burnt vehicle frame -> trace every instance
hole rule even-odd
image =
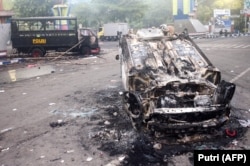
[[[236,86],[232,83],[221,80],[221,72],[211,63],[207,57],[191,38],[186,31],[180,34],[175,34],[170,36],[163,33],[162,29],[158,28],[140,29],[136,34],[131,34],[121,37],[119,44],[119,54],[117,57],[120,61],[122,79],[124,90],[122,95],[124,108],[131,120],[134,127],[138,130],[152,133],[156,136],[167,135],[208,132],[220,127],[228,121],[231,109],[230,102],[234,94]]]

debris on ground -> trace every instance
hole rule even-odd
[[[92,161],[94,159],[91,157],[89,157],[85,160],[88,161]]]
[[[225,132],[227,136],[232,137],[236,137],[237,135],[237,131],[235,129],[231,129],[227,128],[226,130],[225,128]]]
[[[2,152],[8,151],[10,148],[9,147],[7,148],[2,148],[1,151]]]
[[[43,155],[39,157],[41,158],[39,159],[42,159],[46,157]]]
[[[105,121],[104,123],[105,125],[109,125],[112,124],[108,121]]]
[[[35,64],[30,64],[26,67],[31,68],[38,66]]]
[[[14,128],[7,128],[2,130],[1,129],[0,134],[2,134],[12,130]]]
[[[225,126],[205,135],[198,133],[182,136],[177,142],[175,137],[167,136],[165,137],[165,141],[156,138],[148,133],[141,133],[132,128],[131,124],[121,105],[121,99],[117,97],[117,89],[112,88],[96,92],[94,97],[98,102],[98,113],[90,116],[91,121],[88,125],[91,129],[91,125],[93,122],[93,126],[88,135],[81,135],[81,142],[86,142],[88,141],[100,147],[97,149],[111,156],[116,156],[120,155],[124,157],[120,160],[116,158],[106,164],[106,166],[116,166],[121,165],[125,166],[138,165],[153,166],[170,164],[178,163],[178,158],[186,159],[188,162],[187,166],[192,165],[192,159],[193,150],[208,150],[231,149],[240,149],[238,142],[238,139],[243,136],[245,131],[238,121],[235,117],[230,117],[227,124]],[[113,116],[116,111],[117,116]],[[98,114],[103,115],[99,118]],[[94,125],[96,123],[99,125]]]
[[[61,127],[67,124],[68,123],[63,121],[63,120],[59,120],[56,122],[51,122],[50,125],[52,128],[59,127]]]
[[[248,120],[239,120],[239,123],[244,127],[250,127],[250,119]]]
[[[66,151],[66,153],[73,153],[75,151],[73,150],[70,150]]]

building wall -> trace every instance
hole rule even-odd
[[[11,32],[10,25],[10,19],[14,14],[12,10],[11,10],[13,6],[13,0],[0,0],[0,35],[1,33],[0,42],[0,52],[8,50],[7,49],[7,42],[10,41],[10,36]]]
[[[7,50],[7,42],[10,41],[10,33],[11,35],[10,31],[11,32],[10,28],[10,24],[8,23],[4,23],[6,24],[0,24],[0,32],[1,36],[0,41],[0,51],[4,51]]]

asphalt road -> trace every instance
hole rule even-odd
[[[118,165],[126,156],[131,159],[131,165],[138,165],[140,160],[145,160],[137,155],[149,149],[139,149],[136,154],[130,154],[129,150],[136,141],[134,139],[137,134],[132,128],[129,122],[121,110],[121,104],[118,93],[122,90],[121,85],[119,62],[115,60],[115,55],[118,54],[117,42],[102,42],[101,46],[103,50],[101,55],[97,57],[92,56],[86,58],[52,61],[30,61],[16,65],[0,66],[0,115],[0,166],[16,166],[39,165],[43,166],[66,165],[88,165],[90,166],[105,165],[109,166]],[[223,79],[236,83],[236,92],[232,101],[232,105],[235,109],[234,114],[242,118],[250,119],[250,82],[250,37],[235,38],[197,39],[195,41],[215,66],[221,70]],[[179,148],[173,147],[175,153],[167,161],[173,165],[192,165],[189,160],[190,154],[186,153],[181,155],[177,152]],[[237,139],[237,145],[232,148],[250,147],[249,133],[249,127],[244,135]],[[16,79],[10,78],[14,70]],[[151,158],[147,151],[146,157]],[[3,77],[10,77],[8,79],[2,79]],[[34,73],[39,73],[39,75],[34,75]]]
[[[222,73],[222,79],[233,82],[237,85],[236,92],[231,104],[238,108],[249,110],[250,108],[249,102],[250,100],[250,83],[249,85],[250,79],[250,37],[242,37],[238,38],[227,38],[207,39],[195,40],[196,42],[203,51],[214,65],[219,68]]]

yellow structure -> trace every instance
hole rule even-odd
[[[98,31],[97,36],[99,38],[102,36],[104,36],[104,27],[100,27]]]

